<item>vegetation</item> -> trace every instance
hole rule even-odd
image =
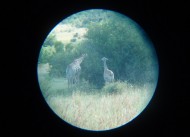
[[[145,33],[140,29],[138,25],[122,16],[111,12],[103,11],[96,12],[92,11],[90,12],[79,13],[79,15],[74,15],[65,20],[60,24],[69,24],[73,25],[76,30],[82,28],[84,28],[88,30],[84,36],[82,41],[75,39],[73,42],[73,38],[79,37],[79,34],[77,33],[71,38],[69,43],[67,42],[61,42],[56,39],[56,33],[51,32],[46,39],[42,47],[39,58],[39,63],[49,63],[53,66],[50,74],[57,77],[65,77],[65,72],[67,65],[82,54],[87,52],[88,57],[82,64],[83,71],[81,76],[89,82],[95,85],[100,88],[102,87],[104,82],[102,77],[103,69],[103,64],[101,58],[105,56],[109,59],[107,63],[110,69],[111,68],[115,74],[116,80],[127,81],[133,84],[142,84],[146,81],[155,83],[156,72],[158,67],[155,53],[150,42],[147,38]],[[91,18],[91,12],[94,12],[94,14],[92,14],[98,18]],[[78,22],[83,22],[80,26]],[[76,31],[74,30],[68,30],[71,31]]]
[[[114,83],[115,87],[111,84],[106,85],[100,90],[97,89],[89,92],[84,92],[82,88],[81,90],[77,89],[73,92],[66,90],[60,91],[60,89],[55,90],[53,89],[50,90],[49,95],[46,99],[49,105],[55,112],[59,117],[63,119],[67,122],[75,126],[86,129],[91,130],[106,130],[117,127],[126,123],[130,121],[140,113],[146,106],[150,99],[152,95],[149,91],[149,85],[145,85],[144,87],[135,87],[126,83],[119,82]],[[63,79],[62,81],[57,80],[55,84],[61,83],[65,83]],[[115,92],[113,94],[113,87]]]
[[[67,122],[71,124],[80,128],[91,130],[106,130],[120,126],[130,121],[140,113],[146,106],[154,93],[150,92],[154,90],[152,85],[147,84],[142,87],[135,86],[125,82],[121,82],[121,81],[104,85],[102,89],[96,89],[92,86],[90,86],[87,82],[83,81],[82,85],[87,85],[83,86],[74,87],[70,89],[67,88],[67,80],[62,78],[55,78],[51,79],[46,79],[45,81],[46,83],[40,85],[43,92],[42,92],[45,98],[50,107],[59,117],[63,119]],[[44,84],[47,84],[51,87],[47,88]],[[46,87],[46,89],[43,88]]]

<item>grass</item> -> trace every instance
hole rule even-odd
[[[150,99],[152,95],[151,89],[148,84],[143,87],[139,87],[131,85],[125,82],[116,82],[111,84],[105,85],[101,90],[95,89],[92,93],[88,87],[89,92],[85,91],[85,93],[82,88],[76,88],[73,90],[67,90],[66,79],[53,79],[50,83],[50,88],[46,91],[41,90],[45,98],[51,109],[61,118],[67,122],[71,124],[80,128],[91,130],[106,130],[114,128],[123,125],[128,122],[135,118],[146,106]]]

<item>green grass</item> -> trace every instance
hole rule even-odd
[[[130,121],[138,115],[146,106],[150,99],[152,95],[150,91],[149,85],[145,85],[144,87],[137,87],[129,84],[125,82],[117,82],[105,85],[102,89],[93,89],[95,88],[90,89],[91,86],[85,85],[87,86],[79,86],[79,88],[75,88],[68,90],[67,86],[66,79],[52,79],[49,84],[50,88],[46,91],[42,91],[45,98],[51,109],[61,118],[67,122],[77,127],[86,129],[91,130],[105,130],[123,125]]]

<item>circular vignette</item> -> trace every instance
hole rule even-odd
[[[128,123],[140,114],[146,107],[150,101],[155,91],[157,85],[159,68],[156,52],[152,43],[145,32],[138,24],[128,17],[119,13],[113,11],[100,9],[92,9],[79,12],[68,17],[55,26],[46,38],[41,48],[39,55],[37,72],[38,74],[38,80],[43,97],[49,106],[58,117],[70,124],[81,129],[97,131],[103,131],[117,128]]]

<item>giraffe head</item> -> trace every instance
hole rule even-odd
[[[82,54],[83,59],[84,58],[87,57],[87,56],[86,52],[85,54]]]
[[[87,56],[86,52],[85,54],[83,54],[78,58],[73,61],[75,63],[81,64],[85,57],[87,57]]]
[[[109,60],[105,57],[104,57],[100,60],[104,61]]]

